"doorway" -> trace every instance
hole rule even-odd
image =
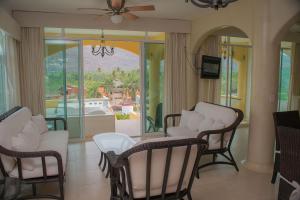
[[[95,134],[107,132],[119,132],[127,134],[131,136],[141,136],[142,134],[162,131],[162,119],[164,68],[164,45],[165,33],[129,31],[124,31],[77,29],[45,28],[45,58],[46,116],[57,117],[62,117],[67,119],[71,138],[82,139],[89,139]],[[92,47],[98,45],[102,39],[108,49],[113,48],[114,51],[113,55],[98,56],[92,55]],[[105,36],[99,40],[99,32]]]

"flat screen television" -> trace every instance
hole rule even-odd
[[[222,58],[216,57],[203,55],[202,59],[201,74],[201,78],[206,79],[219,79],[220,75],[221,59]]]

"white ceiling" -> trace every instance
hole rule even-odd
[[[85,14],[104,14],[96,11],[78,11],[77,8],[107,8],[106,0],[0,0],[0,7],[4,7],[8,11],[18,10],[33,11],[56,12],[68,13]],[[211,12],[215,12],[214,10],[208,9],[199,8],[194,6],[190,3],[185,3],[185,0],[127,0],[127,6],[140,5],[152,4],[156,6],[156,11],[150,12],[135,12],[135,14],[141,17],[157,18],[166,19],[179,19],[192,20],[196,19],[200,17],[204,14]]]

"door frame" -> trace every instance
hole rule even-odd
[[[69,41],[78,42],[79,46],[79,83],[79,97],[81,109],[80,124],[81,122],[81,131],[80,138],[71,139],[72,142],[83,141],[85,140],[85,132],[84,134],[85,126],[85,120],[84,113],[85,115],[84,102],[84,73],[83,44],[84,41],[89,40],[97,41],[100,39],[90,38],[79,38],[77,39],[65,37],[45,37],[43,41],[60,41],[64,42]],[[123,39],[114,39],[104,38],[103,41],[119,41],[132,42],[136,42],[140,43],[140,75],[141,99],[140,103],[141,109],[141,121],[140,126],[141,126],[140,130],[141,134],[138,136],[151,135],[151,133],[146,133],[145,128],[146,119],[145,112],[145,104],[144,100],[145,94],[145,73],[144,75],[145,69],[145,44],[165,44],[165,41],[153,40],[143,40],[127,39],[129,40]],[[66,84],[66,75],[64,70],[64,84]],[[64,91],[64,99],[66,99],[66,91]]]

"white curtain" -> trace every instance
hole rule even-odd
[[[43,29],[38,27],[25,27],[21,29],[21,65],[20,69],[21,91],[21,101],[23,106],[30,108],[33,114],[44,114],[44,72],[43,57],[44,53]]]
[[[20,98],[20,94],[19,67],[19,42],[13,38],[9,36],[7,36],[6,45],[7,43],[7,48],[6,50],[7,54],[6,59],[7,57],[7,69],[6,67],[7,81],[6,88],[7,92],[6,97],[7,101],[7,105],[10,109],[16,106],[19,106],[21,102]]]
[[[0,30],[0,87],[0,113],[5,112],[14,107],[20,105],[19,72],[19,60],[18,45],[18,41],[8,35],[4,31]]]
[[[187,109],[187,76],[186,52],[187,38],[187,34],[179,33],[168,33],[166,37],[166,50],[165,77],[165,94],[164,113],[166,114],[177,113],[181,113],[182,109]]]
[[[5,55],[6,57],[5,42],[5,32],[1,30],[0,31],[0,114],[1,114],[7,111],[6,100],[6,87],[5,89],[6,81],[6,60]]]
[[[220,79],[215,80],[203,79],[200,78],[198,82],[198,100],[208,102],[215,103],[219,104],[221,95],[220,91],[221,87],[221,83]],[[202,56],[204,55],[220,57],[220,37],[218,36],[209,36],[204,42],[201,46],[196,57],[196,63],[197,66],[201,66],[202,60]]]

